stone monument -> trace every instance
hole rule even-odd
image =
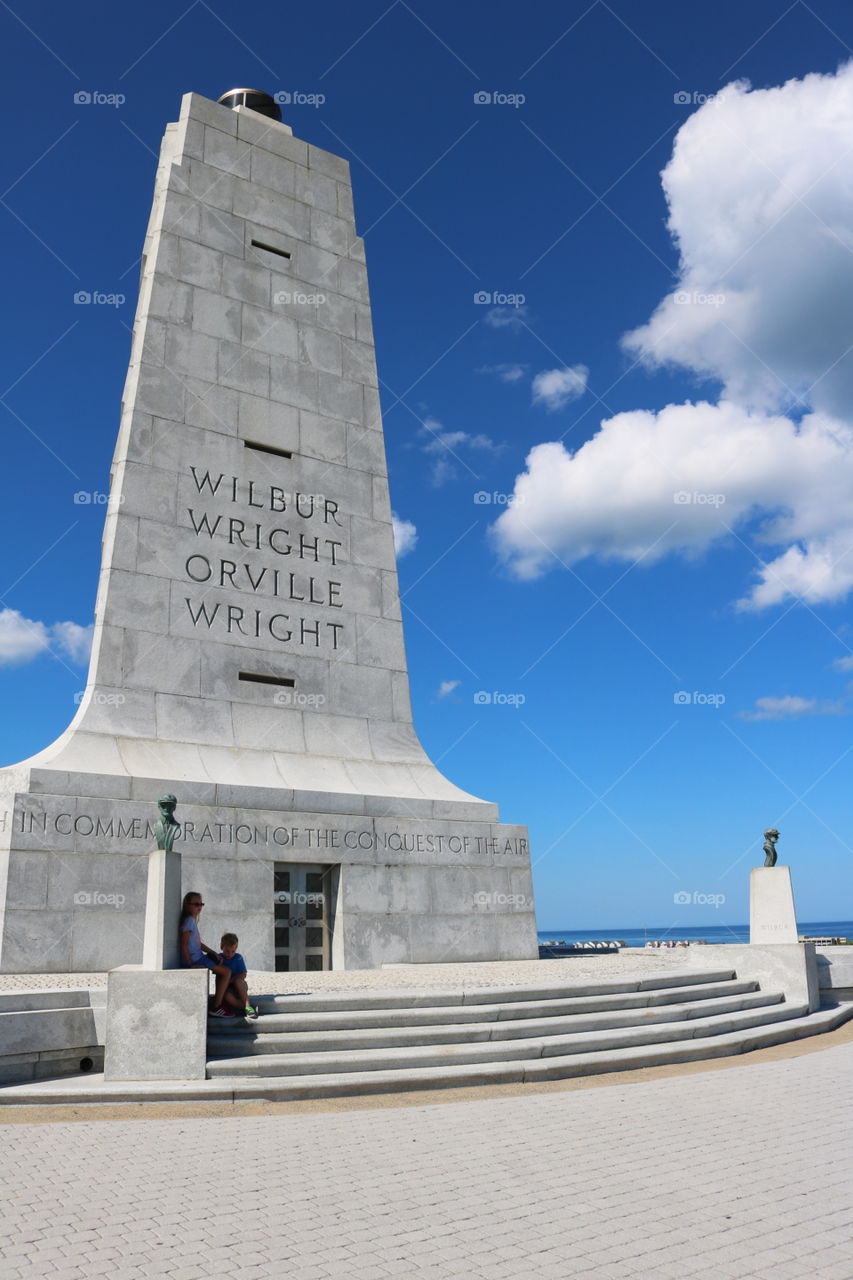
[[[777,865],[776,843],[780,833],[772,827],[764,832],[765,841],[763,847],[765,858],[764,866],[752,869],[750,876],[750,944],[766,944],[799,943],[790,867]]]
[[[819,1008],[821,999],[815,943],[799,941],[794,903],[790,867],[777,865],[776,843],[780,833],[774,827],[764,831],[765,864],[750,871],[750,928],[748,944],[714,944],[714,960],[736,972],[740,979],[754,980],[765,988],[783,993],[786,1001],[805,1005],[810,1013]],[[705,948],[689,947],[684,958],[688,966],[702,966]]]
[[[183,888],[205,893],[208,940],[234,929],[252,969],[374,967],[386,962],[535,958],[537,951],[526,828],[499,824],[496,806],[461,791],[425,756],[412,723],[363,243],[355,232],[349,167],[343,159],[294,137],[272,98],[241,90],[220,103],[186,94],[178,122],[166,126],[143,253],[139,297],[105,526],[93,652],[85,695],[70,728],[46,751],[0,772],[0,966],[5,972],[105,970],[142,959],[146,861],[155,841],[150,805],[162,792],[180,793]]]

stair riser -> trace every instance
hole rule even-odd
[[[558,999],[506,1005],[458,1005],[442,1007],[412,1005],[405,1008],[384,1011],[372,1009],[359,1011],[304,1014],[296,1007],[288,1013],[267,1012],[270,1006],[258,997],[256,1003],[263,1016],[262,1021],[265,1030],[286,1032],[343,1031],[373,1028],[386,1029],[390,1026],[417,1026],[513,1020],[647,1008],[693,1000],[713,999],[723,995],[749,994],[759,990],[756,981],[729,982],[708,985],[706,990],[696,987],[608,996]],[[222,1031],[227,1034],[231,1029],[224,1025]]]
[[[782,994],[756,992],[748,995],[702,1002],[694,1006],[677,1006],[566,1018],[524,1019],[516,1023],[501,1021],[489,1024],[455,1024],[446,1026],[374,1029],[347,1032],[335,1031],[306,1033],[268,1031],[262,1019],[249,1030],[242,1028],[226,1035],[209,1034],[208,1050],[210,1057],[223,1057],[328,1051],[343,1053],[354,1050],[520,1039],[670,1023],[781,1004]]]
[[[682,1043],[644,1046],[629,1058],[621,1059],[610,1057],[605,1053],[564,1061],[557,1059],[544,1059],[524,1064],[522,1082],[530,1084],[607,1073],[616,1070],[629,1070],[727,1057],[745,1052],[745,1039],[734,1042],[731,1036],[716,1042],[712,1039],[691,1040]],[[789,1034],[778,1039],[778,1034],[768,1034],[758,1042],[756,1047],[764,1047],[780,1043],[785,1039],[796,1038]]]
[[[578,1036],[552,1037],[546,1040],[520,1040],[439,1047],[402,1050],[364,1050],[345,1055],[336,1053],[301,1055],[262,1055],[208,1061],[207,1078],[227,1076],[262,1076],[318,1074],[413,1069],[432,1066],[485,1064],[502,1061],[520,1061],[548,1056],[573,1056],[697,1038],[710,1038],[800,1016],[806,1011],[804,1006],[783,1005],[727,1016],[706,1026],[695,1020],[608,1032],[591,1032]]]
[[[319,1012],[375,1009],[379,1010],[460,1005],[467,1003],[488,1004],[548,1000],[560,997],[565,987],[551,987],[471,988],[461,991],[416,992],[408,991],[376,995],[366,991],[345,995],[312,994],[288,996],[258,996],[256,1004],[264,1013],[274,1009],[304,1012]],[[729,969],[666,974],[631,982],[614,982],[595,984],[566,983],[576,996],[601,996],[625,994],[728,981],[735,977],[734,971]]]

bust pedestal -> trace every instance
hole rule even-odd
[[[750,944],[785,943],[798,943],[798,934],[791,877],[789,866],[753,868],[750,877]]]
[[[107,1082],[205,1079],[209,971],[201,968],[164,971],[154,971],[135,966],[122,966],[108,973],[104,1077]]]
[[[179,968],[181,962],[178,935],[178,928],[181,904],[181,852],[173,850],[154,849],[148,854],[148,876],[146,901],[142,968],[149,970],[166,970]]]
[[[181,969],[178,933],[181,902],[181,852],[155,848],[148,855],[148,877],[142,966],[123,966],[108,973],[104,1076],[107,1081],[172,1080],[196,1080],[205,1078],[209,977],[208,969]]]

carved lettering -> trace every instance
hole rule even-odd
[[[202,617],[209,630],[212,626],[220,609],[220,603],[218,602],[213,606],[212,611],[208,614],[208,607],[206,603],[202,601],[199,605],[197,611],[193,612],[192,602],[189,598],[185,598],[188,609],[194,626],[198,626],[200,620]]]
[[[207,489],[213,497],[216,495],[224,477],[221,473],[216,480],[215,484],[211,482],[209,471],[205,471],[204,475],[200,479],[195,467],[191,464],[190,469],[197,488],[198,493],[203,493]]]
[[[188,506],[189,525],[196,537],[212,542],[218,538],[239,553],[217,558],[195,551],[184,559],[184,574],[190,583],[223,589],[231,595],[231,600],[207,601],[184,597],[192,627],[255,639],[270,638],[278,643],[313,649],[339,650],[343,645],[344,622],[334,623],[246,606],[239,597],[265,597],[318,608],[342,610],[345,606],[343,581],[324,578],[322,568],[309,574],[286,572],[254,558],[253,553],[267,553],[317,565],[339,565],[343,541],[300,532],[235,515],[212,514]],[[344,527],[338,515],[340,504],[321,495],[287,491],[279,485],[270,485],[190,464],[190,474],[197,495],[276,514],[287,512],[301,522],[317,521]]]
[[[194,509],[188,507],[188,513],[195,533],[199,536],[205,532],[212,540],[221,522],[222,516],[217,516],[215,522],[211,525],[208,515],[203,512],[197,521]]]
[[[275,858],[278,850],[286,849],[295,861],[309,852],[337,850],[359,857],[387,857],[391,863],[420,856],[467,860],[492,863],[508,860],[526,860],[529,856],[528,840],[522,836],[504,834],[500,827],[491,828],[495,835],[430,832],[428,824],[403,824],[402,829],[375,830],[349,826],[351,819],[317,815],[308,825],[260,824],[251,810],[244,813],[237,811],[232,822],[199,819],[181,824],[179,839],[189,846],[205,844],[270,850],[267,856]],[[142,853],[154,848],[154,830],[151,818],[118,815],[111,802],[91,800],[91,811],[66,812],[48,803],[22,807],[16,811],[15,825],[25,832],[77,834],[84,849],[94,842],[109,850],[119,841],[133,841]],[[488,833],[488,826],[479,829]]]
[[[212,572],[212,568],[209,560],[204,556],[199,554],[195,554],[187,558],[185,566],[185,571],[187,575],[192,581],[201,583],[209,580]]]

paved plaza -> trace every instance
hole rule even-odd
[[[374,969],[330,970],[307,973],[249,970],[249,984],[251,992],[284,994],[367,991],[428,988],[432,990],[541,984],[545,985],[644,977],[666,970],[685,969],[685,949],[655,951],[638,948],[625,948],[621,953],[569,957],[560,959],[475,962],[452,962],[416,965],[394,965]],[[106,988],[107,972],[0,974],[0,992],[71,988]],[[714,967],[714,950],[707,948],[703,951],[709,969]]]
[[[91,1280],[219,1279],[374,1280],[409,1274],[419,1280],[565,1278],[672,1280],[847,1280],[853,1275],[853,1154],[851,1148],[853,1042],[795,1056],[664,1078],[559,1092],[527,1093],[379,1109],[357,1106],[311,1114],[281,1107],[250,1115],[224,1108],[220,1115],[134,1118],[2,1124],[2,1280]]]

